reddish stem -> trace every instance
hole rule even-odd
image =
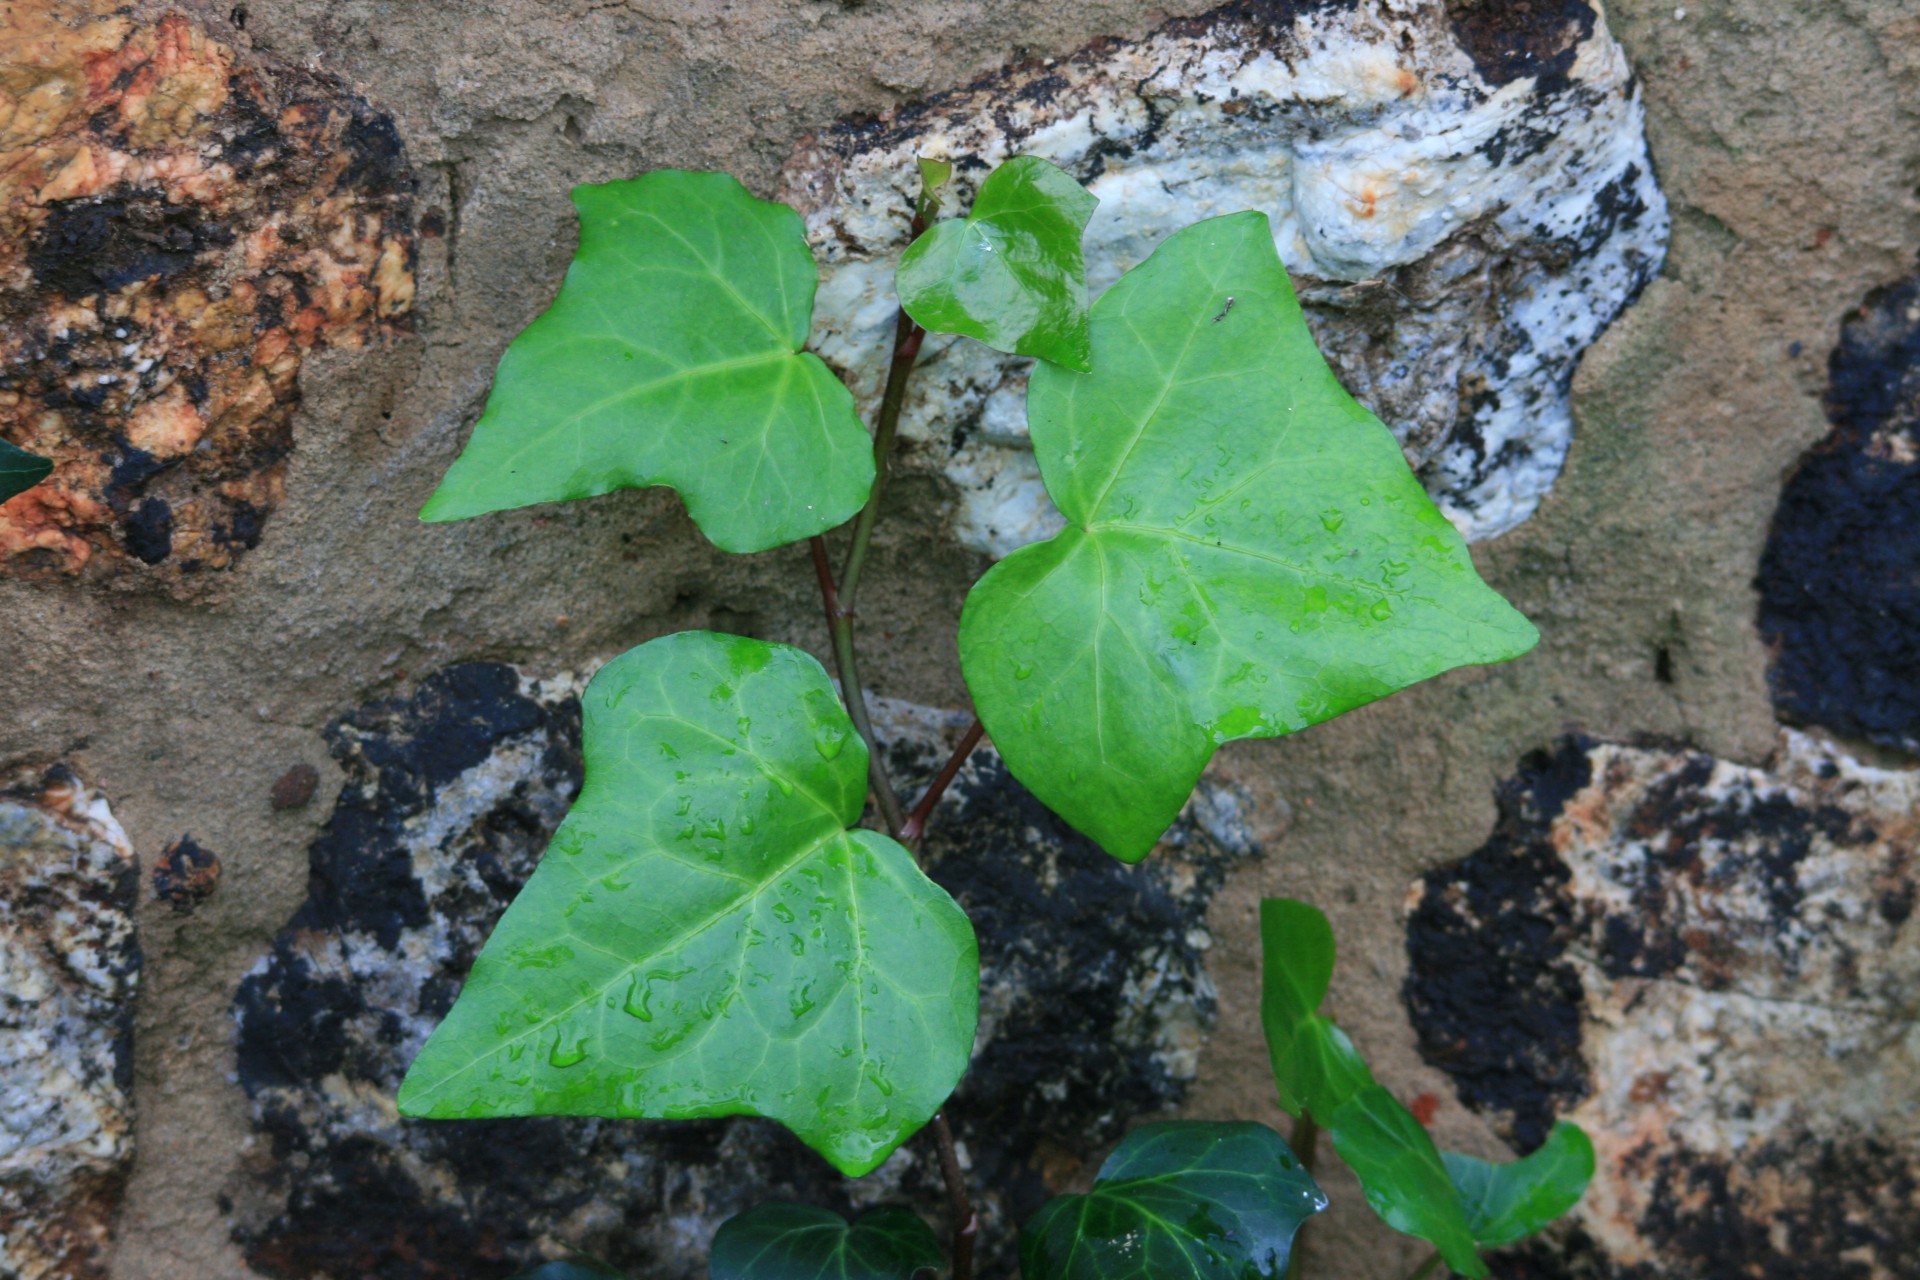
[[[950,756],[941,770],[908,817],[900,833],[900,840],[915,849],[925,833],[926,826],[935,807],[956,776],[961,766],[981,740],[983,733],[982,723],[976,718]]]

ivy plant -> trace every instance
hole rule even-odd
[[[923,158],[896,282],[901,309],[871,434],[834,371],[806,349],[817,274],[799,216],[723,175],[666,171],[575,190],[580,246],[557,297],[506,349],[483,414],[421,516],[433,522],[659,484],[677,490],[697,528],[721,549],[748,554],[804,541],[823,604],[832,671],[793,647],[699,631],[652,639],[603,666],[583,694],[585,784],[536,871],[494,930],[454,1006],[413,1061],[397,1101],[406,1116],[772,1117],[847,1175],[867,1174],[918,1131],[929,1130],[948,1189],[948,1248],[909,1210],[878,1210],[850,1224],[826,1209],[769,1203],[727,1222],[713,1244],[712,1274],[725,1280],[908,1280],[941,1268],[969,1280],[978,1222],[945,1113],[974,1045],[980,961],[967,917],[916,865],[918,841],[964,757],[988,734],[1019,781],[1119,860],[1145,858],[1223,743],[1293,732],[1457,666],[1515,658],[1535,643],[1535,630],[1478,577],[1462,541],[1424,494],[1387,429],[1343,391],[1315,347],[1262,213],[1232,213],[1177,231],[1089,307],[1081,236],[1098,202],[1070,176],[1037,157],[1016,156],[986,175],[963,214],[944,217],[963,168]],[[863,696],[854,621],[908,384],[930,331],[1034,358],[1027,411],[1043,480],[1068,527],[990,568],[968,595],[957,643],[979,719],[910,810],[892,787]],[[1262,1124],[1151,1124],[1125,1139],[1087,1193],[1050,1203],[1021,1232],[1028,1280],[1163,1276],[1249,1280],[1298,1269],[1295,1232],[1326,1203],[1303,1160]],[[1434,1155],[1318,1006],[1332,967],[1331,937],[1305,932],[1268,966],[1268,1026],[1283,1103],[1328,1127],[1388,1221],[1441,1243],[1450,1266],[1477,1275],[1474,1245],[1504,1243],[1555,1212],[1579,1155],[1566,1144],[1510,1167]]]
[[[1261,1014],[1281,1104],[1302,1122],[1295,1135],[1308,1160],[1319,1130],[1328,1131],[1336,1153],[1357,1175],[1370,1206],[1391,1227],[1434,1244],[1437,1258],[1460,1276],[1479,1277],[1488,1273],[1478,1250],[1511,1244],[1534,1233],[1572,1208],[1584,1193],[1596,1166],[1591,1142],[1577,1126],[1561,1121],[1540,1148],[1521,1160],[1500,1164],[1438,1149],[1414,1114],[1376,1081],[1350,1039],[1320,1009],[1331,983],[1336,952],[1330,924],[1318,909],[1296,900],[1270,899],[1260,904],[1264,973]]]

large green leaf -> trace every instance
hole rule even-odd
[[[731,552],[760,551],[825,531],[849,519],[866,501],[874,475],[871,444],[846,389],[817,357],[806,352],[817,274],[798,215],[784,205],[757,200],[729,175],[662,170],[628,181],[576,187],[572,195],[580,217],[580,246],[558,298],[508,348],[473,436],[421,513],[429,522],[460,519],[496,510],[664,484],[679,490],[694,521],[714,543]]]
[[[1339,1106],[1361,1088],[1374,1083],[1372,1075],[1345,1032],[1316,1011],[1325,1000],[1335,961],[1334,935],[1323,913],[1305,903],[1284,899],[1269,899],[1261,901],[1261,933],[1263,953],[1262,1020],[1276,1084],[1283,1106],[1296,1116],[1306,1111],[1324,1126]]]
[[[526,887],[500,920],[452,1010],[421,1051],[399,1092],[403,1114],[436,1118],[552,1114],[679,1118],[758,1114],[779,1120],[847,1174],[864,1174],[928,1120],[966,1068],[976,1022],[978,966],[975,938],[965,915],[889,837],[848,827],[862,815],[868,756],[817,661],[795,648],[695,631],[661,638],[623,654],[595,675],[583,698],[586,771],[582,792]]]
[[[851,1227],[837,1212],[797,1203],[773,1202],[762,1204],[727,1221],[716,1234],[710,1255],[709,1280],[908,1280],[939,1271],[946,1262],[938,1241],[928,1224],[909,1210],[885,1207],[864,1213]]]
[[[0,502],[4,502],[37,484],[52,472],[52,461],[30,453],[4,440],[0,440]]]
[[[1294,732],[1459,665],[1507,660],[1535,644],[1535,629],[1478,578],[1463,542],[1416,482],[1390,432],[1343,391],[1313,344],[1261,213],[1211,218],[1172,236],[1091,308],[1092,374],[1039,365],[1030,380],[1029,425],[1044,484],[1070,525],[1051,540],[1021,549],[993,568],[971,591],[960,628],[961,661],[981,719],[1014,774],[1065,819],[1126,861],[1142,858],[1180,809],[1214,750],[1226,741]]]
[[[1527,1238],[1574,1207],[1584,1194],[1596,1168],[1593,1144],[1577,1125],[1559,1121],[1541,1147],[1526,1157],[1505,1163],[1493,1163],[1450,1151],[1440,1153],[1444,1166],[1465,1207],[1469,1227],[1476,1240],[1485,1247],[1499,1247]]]
[[[1433,1142],[1418,1120],[1383,1087],[1376,1083],[1361,1087],[1334,1111],[1327,1125],[1336,1152],[1358,1177],[1370,1206],[1389,1226],[1433,1243],[1449,1267],[1463,1277],[1484,1277],[1488,1270],[1478,1255],[1463,1205]]]
[[[1285,1274],[1295,1232],[1305,1219],[1327,1207],[1325,1196],[1285,1143],[1270,1129],[1254,1123],[1167,1122],[1132,1131],[1103,1165],[1091,1194],[1057,1197],[1032,1217],[1021,1230],[1021,1272],[1025,1280],[1276,1280]]]
[[[971,336],[1001,351],[1040,358],[1080,370],[1091,368],[1082,233],[1098,201],[1067,173],[1038,158],[1020,155],[999,166],[982,184],[968,217],[938,223],[907,248],[897,272],[896,287],[907,315],[927,330]]]

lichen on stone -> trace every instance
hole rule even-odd
[[[1912,1096],[1920,1079],[1920,924],[1913,917],[1920,876],[1920,774],[1872,768],[1795,731],[1785,731],[1769,768],[1740,766],[1694,750],[1572,740],[1526,761],[1501,794],[1502,819],[1491,842],[1467,859],[1431,872],[1412,889],[1406,997],[1425,1058],[1451,1075],[1462,1098],[1526,1151],[1555,1118],[1585,1126],[1599,1151],[1599,1175],[1558,1244],[1537,1245],[1508,1272],[1631,1280],[1659,1276],[1847,1277],[1888,1280],[1907,1274],[1920,1239],[1920,1112],[1889,1101]]]
[[[1430,492],[1468,538],[1493,537],[1529,517],[1560,471],[1572,432],[1567,390],[1578,358],[1660,266],[1667,228],[1666,204],[1652,177],[1636,83],[1598,8],[1581,1],[1524,6],[1248,0],[1168,24],[1139,42],[1103,38],[1070,57],[1020,65],[873,120],[847,121],[802,143],[784,168],[784,197],[802,211],[823,266],[814,343],[868,402],[878,399],[893,314],[891,268],[907,235],[918,155],[956,163],[954,207],[963,209],[986,170],[1014,154],[1036,154],[1073,172],[1101,201],[1086,234],[1090,285],[1098,292],[1186,223],[1247,208],[1267,212],[1320,344],[1347,387],[1393,428]],[[912,462],[945,475],[959,493],[953,528],[963,544],[999,556],[1059,529],[1025,437],[1026,363],[967,342],[933,339],[902,419]]]
[[[938,1218],[946,1204],[932,1152],[912,1141],[868,1179],[848,1180],[767,1121],[629,1122],[550,1118],[435,1123],[401,1120],[392,1099],[406,1066],[451,1002],[487,934],[532,870],[580,783],[578,679],[535,680],[503,664],[471,663],[432,674],[411,697],[370,704],[340,718],[328,736],[347,779],[310,854],[309,896],[237,992],[238,1072],[261,1139],[232,1198],[234,1233],[254,1269],[276,1277],[424,1277],[497,1273],[577,1245],[650,1278],[700,1277],[711,1235],[726,1218],[766,1198],[800,1199],[851,1210],[904,1199]],[[1258,853],[1242,796],[1212,783],[1148,868],[1124,868],[1045,811],[983,746],[951,789],[925,847],[933,875],[973,914],[983,959],[982,1021],[973,1062],[954,1106],[954,1125],[989,1228],[989,1262],[1010,1265],[1017,1224],[1137,1116],[1178,1103],[1193,1080],[1213,1009],[1205,910],[1232,862]],[[926,783],[965,723],[953,713],[882,701],[878,713],[889,758],[910,793]]]
[[[134,1154],[132,1087],[133,1004],[141,965],[133,918],[139,880],[134,854],[105,800],[61,766],[0,777],[0,1275],[12,1280],[105,1280],[112,1229]]]
[[[283,489],[301,366],[307,352],[326,344],[357,346],[380,327],[403,322],[414,302],[412,181],[394,125],[339,79],[241,52],[177,10],[147,24],[111,0],[8,5],[0,16],[0,436],[55,461],[53,476],[0,511],[0,572],[69,574],[115,568],[176,587],[181,573],[226,567],[256,542]]]

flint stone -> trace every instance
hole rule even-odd
[[[1560,472],[1572,433],[1567,389],[1579,357],[1661,266],[1668,208],[1652,174],[1637,83],[1599,8],[1580,1],[1520,6],[1366,0],[1326,3],[1248,0],[1168,24],[1139,42],[1105,38],[1066,58],[1019,65],[875,119],[848,120],[800,144],[784,168],[782,197],[802,212],[822,268],[813,347],[841,371],[869,411],[878,403],[893,324],[892,268],[906,242],[920,155],[956,163],[949,208],[964,211],[988,169],[1015,154],[1037,155],[1067,169],[1102,200],[1086,233],[1089,282],[1096,295],[1182,225],[1244,208],[1266,211],[1317,340],[1346,387],[1390,425],[1437,503],[1470,540],[1496,536],[1527,519]],[[959,491],[953,530],[962,544],[998,557],[1058,531],[1063,521],[1045,494],[1025,430],[1024,399],[1029,362],[938,335],[930,340],[901,418],[909,463],[943,474]]]
[[[940,1223],[946,1204],[932,1150],[915,1140],[865,1180],[846,1180],[773,1123],[750,1119],[658,1123],[549,1118],[446,1122],[403,1121],[392,1102],[405,1067],[453,1000],[486,935],[529,874],[580,785],[578,678],[536,679],[502,664],[470,663],[434,673],[411,697],[367,705],[341,718],[327,734],[346,780],[312,852],[309,896],[237,992],[238,1070],[261,1141],[234,1203],[233,1232],[255,1270],[280,1278],[499,1274],[577,1246],[650,1278],[704,1277],[707,1245],[723,1220],[767,1198],[799,1199],[849,1211],[904,1200]],[[1195,1075],[1200,1046],[1214,1015],[1214,989],[1205,969],[1207,905],[1233,862],[1256,855],[1262,837],[1245,796],[1209,784],[1147,867],[1125,868],[1064,826],[1012,780],[989,747],[979,749],[946,795],[925,848],[932,874],[972,914],[982,946],[982,1020],[972,1065],[954,1106],[954,1124],[986,1226],[986,1266],[1011,1268],[1016,1225],[1137,1116],[1179,1103]],[[879,700],[875,709],[891,764],[910,795],[929,779],[966,723],[956,714]]]
[[[1412,887],[1406,998],[1426,1060],[1450,1074],[1462,1099],[1524,1151],[1536,1146],[1556,1118],[1581,1123],[1598,1148],[1598,1175],[1566,1230],[1496,1262],[1495,1275],[1647,1280],[1667,1276],[1837,1277],[1886,1280],[1910,1274],[1920,1235],[1920,1055],[1920,924],[1914,921],[1920,829],[1920,774],[1875,769],[1789,729],[1767,769],[1739,766],[1696,751],[1571,739],[1526,761],[1500,794],[1502,817],[1491,841],[1468,859],[1432,872]]]
[[[0,1276],[12,1280],[105,1280],[113,1225],[134,1157],[132,1070],[133,1011],[141,960],[133,918],[139,883],[135,856],[104,798],[59,767],[0,779]]]

